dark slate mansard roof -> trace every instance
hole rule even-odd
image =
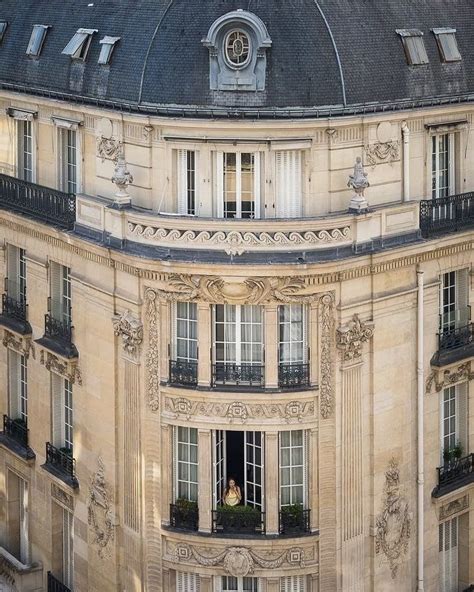
[[[190,116],[283,117],[328,116],[470,100],[474,97],[474,5],[471,0],[259,0],[60,0],[1,0],[0,21],[8,21],[8,28],[0,47],[0,88],[15,90],[138,112]],[[213,22],[221,15],[239,8],[253,12],[265,23],[273,45],[267,50],[266,91],[217,92],[209,90],[209,50],[201,43]],[[418,29],[423,30],[429,65],[408,67],[397,29]],[[454,27],[463,61],[442,64],[431,28]],[[78,28],[97,29],[85,64],[61,53]],[[39,59],[30,59],[25,53],[34,23],[51,26]],[[100,49],[99,40],[106,35],[122,37],[114,51],[110,66],[97,64]]]

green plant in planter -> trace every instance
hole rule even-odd
[[[62,447],[58,450],[63,454],[68,456],[72,456],[72,449],[68,447]]]
[[[182,498],[178,498],[175,505],[177,506],[180,511],[188,513],[194,512],[198,510],[198,505],[196,501],[189,500]]]
[[[452,455],[455,460],[462,458],[463,450],[462,446],[460,441],[458,441],[454,448],[452,450]]]
[[[225,505],[217,507],[218,523],[225,529],[231,529],[236,528],[240,530],[248,530],[253,531],[261,524],[261,512],[257,509],[251,506],[242,505],[232,506]]]
[[[452,452],[450,448],[444,448],[443,453],[443,460],[445,464],[449,464],[451,462],[452,458]]]
[[[13,420],[13,423],[17,425],[22,427],[26,427],[26,421],[22,418],[17,418]]]

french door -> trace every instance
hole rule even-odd
[[[454,156],[454,134],[441,134],[432,137],[432,199],[447,197],[455,193]]]
[[[225,218],[260,218],[260,154],[249,152],[218,152],[216,156],[217,194],[217,216]]]
[[[213,465],[214,487],[214,508],[221,504],[227,479],[226,462],[226,434],[224,430],[216,430],[213,432],[214,444],[214,460]]]
[[[246,505],[254,507],[261,511],[263,510],[263,486],[264,458],[264,442],[262,432],[245,432],[244,460],[245,490],[245,501]]]
[[[439,525],[439,550],[440,586],[440,592],[458,592],[458,585],[459,581],[458,574],[458,517]]]

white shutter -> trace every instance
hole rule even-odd
[[[255,219],[260,219],[261,215],[261,202],[260,198],[261,190],[260,176],[261,170],[261,153],[257,151],[254,155],[254,203]],[[240,198],[241,203],[242,198]]]
[[[440,585],[440,592],[458,592],[458,517],[443,523],[439,525],[439,563]]]
[[[188,209],[187,196],[188,192],[187,173],[187,150],[181,149],[177,151],[177,198],[178,214],[188,214]]]
[[[462,447],[462,455],[465,456],[469,453],[468,430],[468,383],[465,382],[456,386],[456,401],[457,423],[457,431],[458,439]]]
[[[224,214],[224,153],[220,151],[216,153],[216,210],[218,218],[222,218]]]
[[[21,409],[20,404],[20,389],[21,381],[20,372],[20,357],[18,353],[8,348],[8,363],[9,385],[9,401],[10,405],[9,412],[12,419],[16,419],[20,417],[20,413]]]
[[[308,351],[308,323],[309,321],[308,306],[304,304],[302,306],[302,311],[303,333],[303,362],[307,364],[309,360]]]
[[[62,312],[62,266],[54,261],[50,261],[50,297],[51,313],[54,318],[58,320],[62,320],[61,316]]]
[[[200,592],[200,578],[198,574],[187,573],[183,572],[176,572],[176,592]]]
[[[63,508],[63,541],[62,546],[63,582],[68,588],[73,589],[73,575],[74,571],[73,560],[73,514],[69,511]]]
[[[276,161],[276,209],[278,218],[293,218],[302,216],[302,151],[296,150],[290,150],[286,151],[277,151],[275,155]]]
[[[306,576],[302,575],[295,575],[293,576],[288,576],[280,578],[280,592],[306,592]]]
[[[454,133],[448,134],[448,164],[449,186],[449,195],[454,195],[456,191],[455,174],[455,138]]]
[[[13,245],[9,244],[7,247],[7,274],[8,284],[7,291],[9,296],[13,298],[18,300],[20,295],[19,290],[19,276],[20,272],[19,265],[19,248]]]
[[[468,315],[469,293],[469,278],[468,269],[463,269],[456,272],[455,278],[456,294],[455,296],[456,300],[456,324],[459,328],[467,325],[469,321]]]
[[[63,392],[64,391],[63,378],[51,372],[51,394],[52,416],[52,443],[55,447],[59,448],[64,445],[64,431],[63,429],[64,423],[63,419],[64,415]]]
[[[309,450],[308,443],[309,442],[308,437],[308,430],[304,430],[303,433],[303,502],[306,507],[308,507],[309,496],[308,479],[308,461],[309,457],[308,454]]]
[[[19,477],[19,482],[20,526],[20,561],[24,564],[29,564],[29,543],[28,522],[29,524],[28,515],[28,485],[26,481],[20,478]]]
[[[177,303],[172,301],[171,306],[171,341],[170,356],[172,360],[177,360]]]

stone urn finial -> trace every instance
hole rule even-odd
[[[363,213],[367,212],[369,208],[368,203],[364,196],[365,189],[370,186],[368,179],[368,175],[364,170],[361,157],[357,157],[354,167],[354,171],[352,175],[349,175],[348,187],[351,187],[354,191],[354,195],[351,199],[349,209],[350,212],[355,213]]]
[[[133,183],[133,177],[127,168],[127,164],[125,159],[123,146],[121,146],[115,167],[114,174],[111,180],[117,187],[118,191],[115,195],[115,203],[121,206],[131,204],[131,199],[129,193],[126,191],[128,186]]]

